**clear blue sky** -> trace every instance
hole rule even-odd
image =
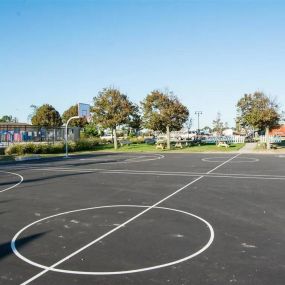
[[[119,88],[129,96],[131,100],[138,103],[153,89],[171,89],[190,110],[192,117],[197,110],[202,111],[201,125],[211,125],[219,110],[223,119],[233,126],[236,112],[235,105],[237,101],[243,94],[260,90],[273,97],[277,97],[284,110],[285,99],[285,1],[246,0],[148,1],[77,1],[73,0],[57,1],[27,1],[0,0],[0,116],[7,114],[18,117],[20,121],[27,121],[31,103],[38,106],[44,103],[50,103],[61,113],[73,104],[79,102],[90,103],[101,88],[112,85]]]

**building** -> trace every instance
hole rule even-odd
[[[285,137],[285,124],[281,125],[280,127],[272,129],[270,132],[270,135],[275,136],[280,136]]]

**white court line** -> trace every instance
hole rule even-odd
[[[226,174],[222,175],[223,174],[217,174],[209,175],[205,173],[206,174],[202,174],[196,175],[198,174],[184,173],[186,174],[180,173],[160,173],[152,172],[154,173],[138,172],[130,172],[110,171],[112,172],[106,171],[102,171],[98,173],[109,174],[116,174],[135,175],[148,175],[163,176],[167,176],[186,177],[190,177],[202,175],[205,177],[218,178],[222,178],[247,179],[266,180],[285,180],[285,176],[277,177],[270,177],[254,176],[230,175]]]
[[[38,278],[49,271],[51,269],[55,267],[69,259],[74,256],[106,237],[119,229],[125,226],[145,213],[172,197],[191,185],[203,178],[205,176],[199,176],[199,177],[182,187],[177,190],[171,194],[162,199],[138,214],[134,216],[115,228],[109,231],[103,235],[84,246],[62,259],[50,266],[46,269],[37,274],[23,283],[21,284],[24,285],[29,284],[29,283]],[[241,154],[237,154],[221,164],[206,173],[209,174],[219,168],[240,155]]]
[[[54,272],[83,275],[112,275],[127,274],[147,271],[161,268],[166,267],[180,263],[190,259],[200,254],[206,250],[212,243],[214,239],[214,232],[213,228],[209,222],[202,218],[198,216],[188,212],[176,209],[169,208],[165,207],[154,207],[155,209],[159,209],[172,211],[184,214],[195,218],[199,220],[205,224],[209,230],[210,236],[208,242],[198,250],[187,256],[171,261],[167,263],[155,265],[148,267],[133,269],[121,271],[86,271],[81,271],[69,270],[54,268],[49,268],[49,267],[35,262],[27,258],[19,253],[15,245],[18,237],[20,235],[26,230],[39,223],[50,219],[56,217],[69,214],[83,211],[87,211],[97,209],[109,208],[126,207],[130,208],[134,207],[139,208],[147,208],[151,206],[143,205],[109,205],[107,206],[100,206],[88,208],[74,210],[60,213],[50,216],[41,219],[33,222],[22,229],[15,235],[11,243],[11,246],[15,254],[20,258],[26,262],[32,265],[43,269],[47,269]]]
[[[102,161],[101,162],[103,164],[124,164],[133,163],[150,161],[154,160],[158,160],[163,158],[166,156],[159,154],[154,154],[150,155],[147,155],[135,157],[136,156],[132,156],[128,159],[127,157],[124,161],[117,161],[111,162],[113,161],[108,162],[108,160]],[[88,161],[98,161],[100,162],[100,158],[82,158],[79,160]],[[145,159],[140,159],[140,160],[137,158],[141,158],[144,157],[150,157]],[[134,160],[137,159],[139,160]]]
[[[256,158],[244,157],[242,157],[242,160],[237,160],[233,162],[236,163],[248,163],[257,162],[260,160]],[[205,162],[221,162],[223,161],[224,157],[208,157],[200,159]],[[222,158],[222,161],[221,160]]]
[[[152,171],[142,170],[118,169],[105,169],[101,168],[91,169],[93,168],[88,169],[82,168],[83,169],[66,168],[60,167],[56,168],[55,166],[51,168],[28,168],[36,171],[45,171],[56,172],[60,171],[64,172],[87,173],[92,173],[96,172],[106,174],[113,174],[111,173],[118,174],[136,174],[140,175],[144,174],[148,175],[175,176],[185,176],[183,177],[192,176],[218,177],[224,178],[223,177],[235,178],[235,177],[239,178],[266,179],[276,179],[285,180],[285,175],[275,175],[257,174],[253,174],[237,173],[239,174],[231,173],[213,173],[211,176],[206,173],[198,172],[180,172],[162,171],[156,170]]]
[[[5,173],[6,173],[18,176],[19,178],[20,176],[20,181],[14,185],[2,190],[0,190],[0,193],[7,191],[16,187],[22,183],[24,179],[23,176],[22,176],[19,174],[13,172],[3,171],[1,170],[0,172]]]

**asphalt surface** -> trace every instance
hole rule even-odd
[[[285,285],[285,157],[280,155],[218,154],[145,154],[99,153],[92,155],[78,156],[68,159],[49,159],[0,165],[0,284],[63,284],[134,285],[172,284],[179,285],[202,284],[232,284]]]

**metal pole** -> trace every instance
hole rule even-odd
[[[77,116],[75,116],[70,118],[69,118],[66,124],[65,129],[65,150],[66,152],[65,157],[68,158],[68,132],[67,134],[68,130],[68,126],[69,122],[73,119],[78,119],[81,117]]]
[[[197,114],[198,120],[198,133],[200,133],[200,127],[199,118],[202,113],[202,111],[195,111],[196,116]]]

